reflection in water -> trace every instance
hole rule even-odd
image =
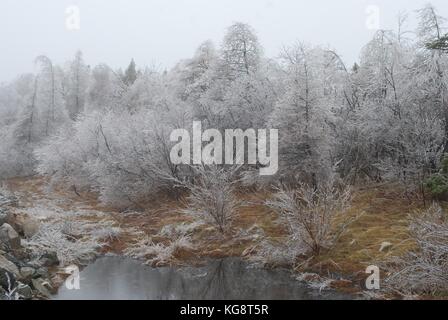
[[[149,299],[153,300],[182,299],[198,300],[203,299],[232,299],[236,300],[247,299],[285,299],[303,300],[308,299],[343,299],[349,297],[333,292],[327,292],[322,295],[315,291],[294,280],[287,271],[252,268],[239,259],[233,258],[210,261],[205,267],[193,268],[151,268],[131,259],[116,257],[103,257],[84,269],[81,273],[81,290],[68,290],[63,285],[54,299],[78,299],[123,299],[140,300]]]

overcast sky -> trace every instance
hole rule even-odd
[[[372,5],[379,7],[380,27],[384,29],[396,29],[396,15],[405,9],[414,17],[414,10],[423,7],[427,0],[71,0],[0,0],[0,81],[10,80],[20,73],[34,71],[33,59],[38,55],[46,54],[56,62],[61,63],[71,58],[78,49],[83,51],[86,61],[92,65],[104,62],[115,68],[126,67],[132,57],[139,66],[153,64],[165,68],[171,68],[178,60],[190,57],[200,43],[209,38],[219,45],[227,26],[237,21],[248,23],[254,27],[268,57],[275,57],[282,45],[301,40],[314,44],[328,45],[337,50],[347,63],[353,63],[358,57],[361,48],[370,38],[374,31],[366,27],[368,17],[367,8]],[[69,30],[66,26],[66,8],[73,5],[80,9],[80,30]],[[448,17],[448,0],[431,0],[442,16]],[[415,19],[410,19],[410,28],[415,27]]]

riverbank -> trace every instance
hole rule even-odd
[[[154,266],[188,266],[201,264],[207,258],[241,257],[247,260],[261,262],[256,257],[261,243],[268,241],[279,244],[286,240],[286,230],[279,224],[277,215],[264,205],[264,201],[269,197],[269,193],[253,192],[240,195],[245,204],[237,213],[230,232],[222,236],[213,226],[196,222],[189,216],[182,213],[182,205],[177,201],[163,197],[140,204],[138,210],[122,212],[100,204],[95,194],[78,192],[57,187],[48,188],[48,181],[41,177],[9,179],[4,186],[18,199],[18,205],[10,208],[10,213],[23,221],[32,221],[41,228],[47,226],[69,226],[73,242],[67,244],[73,252],[58,253],[62,256],[62,267],[71,263],[84,264],[89,260],[89,249],[93,255],[111,253],[132,257]],[[408,239],[408,213],[420,209],[421,204],[410,202],[402,197],[393,186],[379,185],[356,190],[349,214],[355,216],[362,214],[346,231],[333,249],[297,267],[298,277],[315,287],[336,289],[348,293],[361,293],[364,289],[367,266],[380,264],[391,257],[403,255],[414,247]],[[51,282],[55,288],[63,281],[64,275],[57,269],[50,278]],[[271,262],[268,267],[282,266]],[[24,244],[33,246],[25,239]]]

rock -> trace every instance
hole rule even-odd
[[[49,283],[43,279],[41,278],[37,278],[39,279],[32,279],[32,284],[35,289],[43,296],[49,298],[51,297],[51,294],[47,286],[49,286]]]
[[[18,285],[17,292],[19,296],[20,299],[29,300],[33,298],[33,292],[30,286],[27,285],[22,283],[19,283]]]
[[[50,267],[59,266],[60,261],[59,260],[56,252],[46,252],[39,260],[40,264],[45,267]]]
[[[1,242],[11,249],[14,250],[20,249],[21,245],[21,240],[19,235],[10,224],[4,223],[0,228],[0,242]]]
[[[26,238],[30,238],[36,234],[39,231],[40,227],[40,223],[36,220],[31,218],[24,221],[23,228],[24,235]]]
[[[18,217],[20,216],[16,213],[11,213],[7,215],[7,218],[6,223],[13,227],[14,230],[18,233],[23,235],[23,230],[18,222]]]
[[[0,301],[5,300],[7,300],[6,293],[6,292],[1,286],[0,289]]]
[[[0,207],[0,226],[7,222],[8,217],[8,213],[6,209],[7,208],[4,208]]]
[[[27,214],[20,214],[14,213],[9,215],[8,214],[7,223],[9,224],[20,234],[28,238],[32,237],[34,235],[39,231],[40,227],[40,222],[36,219],[32,217]]]
[[[15,276],[19,276],[20,274],[19,270],[16,265],[4,257],[5,256],[0,255],[0,270],[5,270],[15,275]]]
[[[389,250],[393,245],[392,243],[388,242],[382,242],[379,250],[381,252]]]
[[[4,242],[0,240],[0,254],[9,250],[8,245],[7,247],[6,243],[2,243]]]
[[[34,278],[44,277],[44,278],[49,276],[49,272],[47,268],[43,267],[41,267],[37,269]]]
[[[30,254],[32,251],[22,246],[21,248],[12,252],[10,252],[10,256],[12,254],[14,254],[14,256],[18,262],[17,263],[13,260],[9,259],[13,262],[20,267],[28,266],[26,262],[24,261],[28,261],[30,258]]]
[[[13,256],[11,253],[7,253],[3,255],[4,257],[5,258],[17,266],[19,269],[23,267],[29,267],[31,266],[27,263],[25,261],[27,257],[24,257],[21,251],[15,251]]]
[[[28,266],[33,268],[34,270],[35,268],[35,273],[33,276],[33,278],[37,278],[41,277],[45,278],[49,277],[49,271],[47,267],[42,266],[42,262],[38,260],[34,260],[29,262]]]
[[[34,268],[30,267],[22,267],[20,270],[20,275],[22,279],[30,280],[36,273],[36,270]]]
[[[14,274],[5,269],[0,268],[0,287],[6,290],[8,290],[14,288],[16,283],[16,278]]]

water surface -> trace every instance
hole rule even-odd
[[[81,271],[80,290],[69,290],[63,285],[54,299],[76,300],[78,299],[97,300],[111,299],[142,300],[148,299],[152,300],[183,299],[193,300],[208,299],[218,300],[225,299],[240,300],[244,299],[259,300],[263,299],[284,300],[337,299],[349,298],[348,296],[338,293],[325,291],[321,293],[319,291],[310,289],[304,284],[295,280],[287,270],[269,270],[252,267],[240,259],[234,258],[229,258],[221,260],[211,260],[203,267],[173,268],[175,267],[153,268],[131,259],[120,257],[102,257]]]

